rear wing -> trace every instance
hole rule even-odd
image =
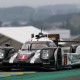
[[[80,41],[79,40],[73,41],[75,40],[71,41],[57,41],[60,42],[72,42],[79,43]]]
[[[80,41],[80,40],[76,40],[70,41],[71,40],[67,41],[69,40],[61,41],[60,39],[60,35],[58,34],[48,34],[48,38],[52,39],[54,43],[58,46],[60,46],[60,44],[58,43],[62,42],[60,43],[65,43],[69,44],[72,43],[73,44],[74,43],[79,45]]]
[[[59,42],[55,41],[56,42],[59,44],[56,46],[70,46],[74,45],[72,46],[76,45],[80,45],[80,41],[79,40],[75,41],[74,40],[72,41],[57,41]]]

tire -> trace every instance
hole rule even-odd
[[[57,70],[61,70],[62,68],[62,57],[61,48],[59,48],[57,54],[56,59],[57,57],[56,64],[56,68]]]
[[[62,65],[59,65],[57,62],[56,64],[56,70],[62,70],[62,68],[63,70]]]

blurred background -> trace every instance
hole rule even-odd
[[[35,33],[38,28],[39,32],[41,28],[46,32],[50,34],[52,33],[57,34],[55,33],[60,34],[61,39],[70,40],[74,40],[72,39],[79,40],[80,40],[80,1],[78,0],[0,0],[0,38],[1,40],[2,38],[2,42],[0,39],[0,44],[1,46],[2,44],[10,41],[11,43],[11,39],[12,39],[18,42],[18,43],[22,43],[19,45],[22,45],[24,40],[21,40],[20,42],[20,38],[25,37],[26,41],[27,39],[32,34],[30,33]],[[23,30],[27,30],[22,32],[22,31],[22,27],[26,28],[24,29]],[[36,28],[36,29],[30,28],[31,26],[35,28]],[[23,34],[24,33],[27,35],[29,35],[28,37]],[[19,29],[19,30],[17,29],[18,27]],[[31,32],[29,31],[30,29],[31,31]],[[5,37],[5,38],[3,37],[4,35]],[[22,33],[23,35],[21,36]],[[13,29],[14,28],[16,29]]]

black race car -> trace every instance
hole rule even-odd
[[[6,60],[10,58],[16,50],[15,49],[14,47],[8,46],[1,46],[0,49],[0,68],[2,69],[3,60]]]

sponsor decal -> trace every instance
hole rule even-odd
[[[74,63],[80,61],[80,54],[72,54],[74,55],[70,54],[68,57],[69,61],[71,61],[71,63]]]
[[[20,54],[18,59],[20,59],[24,60],[28,58],[28,56],[29,55],[25,54],[26,55]]]

